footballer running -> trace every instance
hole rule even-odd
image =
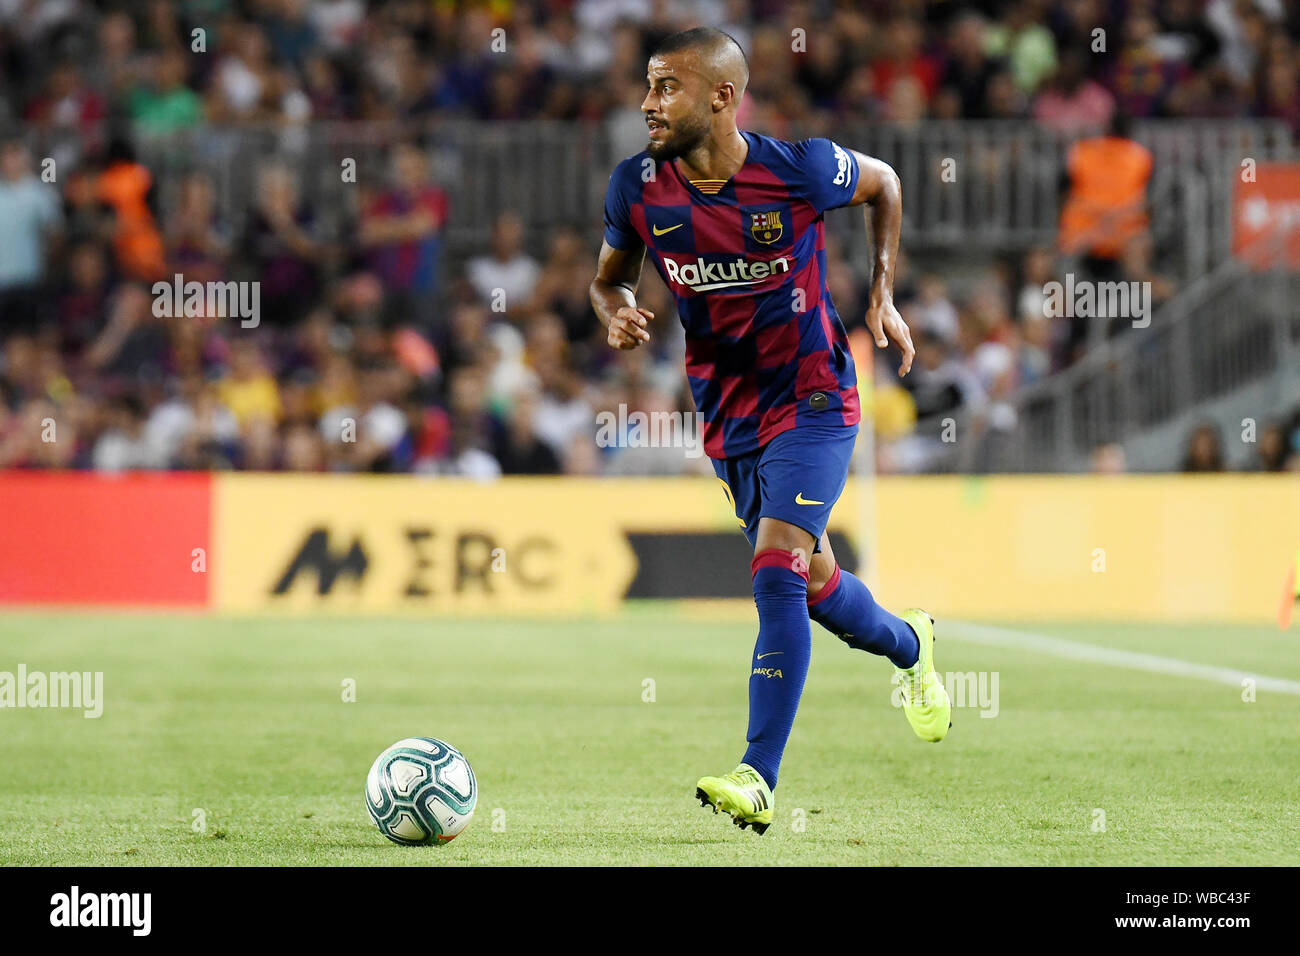
[[[793,724],[811,656],[811,619],[851,646],[889,659],[898,670],[904,713],[917,736],[939,742],[950,728],[950,701],[933,665],[934,621],[920,608],[895,616],[877,604],[861,579],[838,567],[826,533],[830,512],[845,486],[860,419],[856,377],[845,330],[827,291],[823,215],[828,209],[865,204],[876,253],[866,323],[879,348],[893,342],[902,350],[901,376],[909,370],[914,352],[908,328],[892,304],[893,273],[902,221],[899,179],[887,164],[819,138],[792,144],[738,129],[735,116],[750,73],[744,53],[732,37],[712,28],[696,28],[668,36],[648,59],[648,93],[641,106],[649,131],[647,150],[618,164],[610,180],[604,210],[604,237],[590,299],[614,349],[635,349],[649,340],[653,313],[637,305],[636,292],[646,250],[674,298],[685,331],[686,369],[695,403],[704,423],[703,444],[753,550],[752,583],[760,623],[749,679],[748,747],[734,772],[700,778],[696,794],[703,804],[728,813],[738,825],[763,833],[772,822],[780,761]]]

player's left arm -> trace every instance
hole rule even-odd
[[[893,304],[892,296],[902,217],[901,181],[891,166],[880,160],[849,150],[858,167],[858,179],[850,205],[866,204],[865,218],[874,243],[875,254],[866,323],[878,347],[886,348],[891,340],[897,344],[902,352],[902,362],[899,369],[900,377],[906,375],[911,367],[915,352],[909,329]]]

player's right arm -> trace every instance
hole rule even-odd
[[[650,339],[647,324],[654,316],[650,310],[637,307],[635,296],[646,252],[644,245],[631,249],[616,249],[606,241],[602,245],[598,260],[596,275],[590,287],[590,299],[596,315],[608,331],[607,342],[613,348],[623,350],[633,349]]]

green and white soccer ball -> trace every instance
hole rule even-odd
[[[366,787],[366,805],[371,818],[385,837],[401,845],[444,844],[462,832],[472,819],[477,799],[476,780],[470,764],[457,749],[436,738],[414,737],[401,740],[381,753],[369,771]]]

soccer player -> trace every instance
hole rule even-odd
[[[826,288],[823,213],[835,207],[866,204],[876,254],[866,322],[879,348],[895,342],[903,352],[899,375],[906,375],[915,354],[908,329],[892,303],[893,272],[902,218],[898,177],[888,165],[820,138],[791,144],[737,129],[736,113],[749,76],[746,58],[734,39],[717,29],[697,28],[667,36],[648,60],[648,93],[641,106],[650,132],[647,149],[617,165],[607,190],[604,237],[590,299],[614,349],[635,349],[650,340],[651,311],[637,306],[636,291],[647,247],[676,304],[685,332],[687,374],[704,427],[704,447],[753,549],[752,578],[760,625],[749,680],[748,748],[735,772],[699,779],[697,798],[761,833],[772,823],[779,764],[795,717],[811,656],[811,617],[854,648],[886,657],[898,668],[905,716],[921,739],[938,742],[950,728],[950,701],[933,665],[934,622],[924,610],[910,608],[897,617],[878,605],[863,582],[837,565],[825,532],[831,510],[845,485],[860,418],[855,372],[845,331]]]

